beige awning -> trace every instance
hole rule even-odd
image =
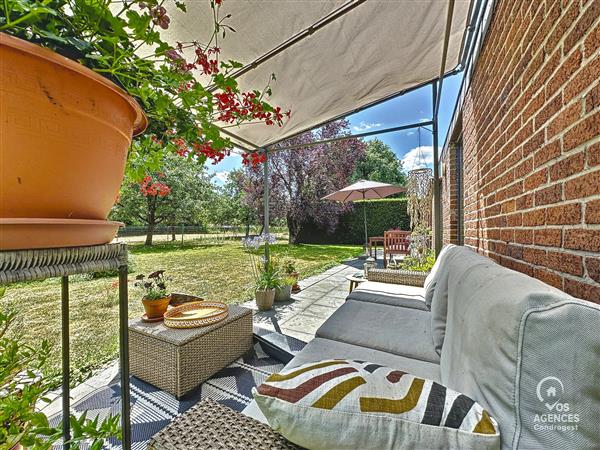
[[[406,90],[438,78],[440,71],[448,7],[448,0],[373,0],[363,1],[297,0],[224,0],[220,15],[232,14],[227,23],[237,30],[220,42],[222,60],[234,59],[246,65],[250,64],[315,24],[326,24],[256,67],[240,76],[238,80],[242,89],[262,89],[273,72],[277,80],[272,83],[271,103],[293,111],[291,117],[282,127],[249,124],[227,129],[244,140],[236,142],[246,148],[266,146]],[[188,14],[179,13],[171,6],[171,26],[163,35],[169,42],[197,40],[206,41],[212,15],[208,1],[187,1]],[[445,66],[448,73],[459,64],[471,1],[457,0],[455,4]]]

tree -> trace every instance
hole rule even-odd
[[[352,182],[362,179],[400,185],[404,185],[406,181],[406,176],[403,171],[402,162],[398,159],[389,146],[379,139],[372,139],[366,145],[365,157],[357,162],[356,168],[352,176]]]
[[[320,200],[326,195],[340,189],[349,184],[350,175],[354,172],[357,162],[363,158],[365,153],[365,143],[358,139],[351,139],[287,151],[274,151],[269,154],[270,168],[269,190],[270,214],[271,219],[284,218],[288,226],[290,243],[295,243],[303,225],[311,221],[331,231],[337,226],[339,215],[353,207],[350,203],[338,203]],[[263,165],[255,167],[247,167],[244,172],[244,176],[240,181],[246,204],[252,207],[262,219]],[[284,142],[281,146],[306,144],[310,142],[342,136],[350,134],[348,121],[342,120],[328,124],[316,131],[305,133]]]
[[[200,222],[201,215],[207,204],[211,203],[214,194],[210,178],[202,167],[187,159],[173,155],[167,157],[164,162],[164,172],[147,174],[141,183],[128,180],[122,186],[119,200],[113,209],[111,217],[129,224],[141,223],[147,226],[145,245],[152,245],[153,237],[156,226],[160,224],[175,226],[182,223],[191,224]]]

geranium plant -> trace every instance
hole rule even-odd
[[[135,286],[144,290],[144,300],[158,300],[167,297],[167,287],[166,283],[167,279],[164,274],[165,270],[159,270],[150,274],[146,277],[143,273],[136,276]]]
[[[281,126],[286,115],[291,113],[270,104],[267,100],[271,93],[270,79],[260,89],[242,92],[232,73],[243,66],[240,62],[220,59],[219,40],[234,30],[227,22],[230,16],[220,17],[220,8],[223,0],[210,0],[213,24],[204,42],[165,42],[159,32],[170,27],[170,16],[163,0],[3,0],[0,4],[0,30],[51,49],[82,64],[117,83],[140,102],[149,119],[149,128],[134,143],[130,152],[128,171],[130,177],[141,181],[147,173],[158,170],[164,154],[170,151],[202,163],[209,159],[216,163],[228,155],[234,145],[215,123],[219,122],[226,127],[249,122],[261,122],[267,126]],[[249,164],[259,164],[264,158],[258,154],[243,158]],[[186,13],[184,1],[174,1],[174,7]]]

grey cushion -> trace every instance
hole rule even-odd
[[[394,354],[436,363],[439,361],[439,355],[435,352],[431,332],[431,320],[429,312],[412,308],[405,308],[367,302],[347,300],[317,331],[315,336],[370,348]]]
[[[476,265],[497,266],[495,262],[478,254],[466,247],[455,246],[449,250],[444,259],[443,264],[439,269],[431,307],[431,320],[432,336],[435,349],[438,355],[441,355],[444,339],[446,327],[448,298],[449,296],[448,284],[450,279],[461,279],[463,275]]]
[[[363,360],[402,370],[411,374],[435,381],[440,383],[440,372],[438,364],[422,361],[367,348],[320,338],[316,338],[306,345],[303,350],[292,359],[286,366],[288,368],[296,367],[310,362],[333,358]],[[254,400],[243,410],[244,414],[266,423],[268,422]]]
[[[425,304],[424,293],[424,288],[420,287],[370,281],[367,281],[362,283],[348,295],[347,299],[352,300],[406,307],[424,310],[428,309]]]
[[[445,260],[447,257],[457,246],[453,244],[447,244],[442,249],[437,257],[435,262],[430,272],[426,278],[423,286],[424,292],[424,298],[427,309],[431,309],[434,293],[438,280],[444,271],[439,269],[446,266]]]
[[[562,292],[528,276],[494,264],[476,264],[450,278],[446,333],[441,358],[442,383],[475,399],[489,410],[499,423],[503,448],[596,448],[600,439],[600,306],[577,300]],[[539,429],[539,426],[568,426],[564,429]],[[546,422],[545,418],[559,415],[559,421]]]

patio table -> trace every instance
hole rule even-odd
[[[375,259],[377,256],[377,245],[380,244],[383,248],[384,242],[384,237],[382,236],[377,236],[375,237],[371,237],[368,239],[368,243],[369,257],[373,257],[372,251],[374,246],[375,250]]]
[[[175,329],[166,327],[162,322],[146,323],[140,318],[129,321],[130,366],[131,374],[179,398],[194,389],[213,375],[246,353],[252,346],[252,310],[230,304],[228,317],[222,321],[209,326],[189,329]]]
[[[368,280],[365,276],[363,272],[356,272],[356,273],[348,275],[347,274],[345,278],[350,282],[349,290],[350,294],[356,286],[361,283]]]

